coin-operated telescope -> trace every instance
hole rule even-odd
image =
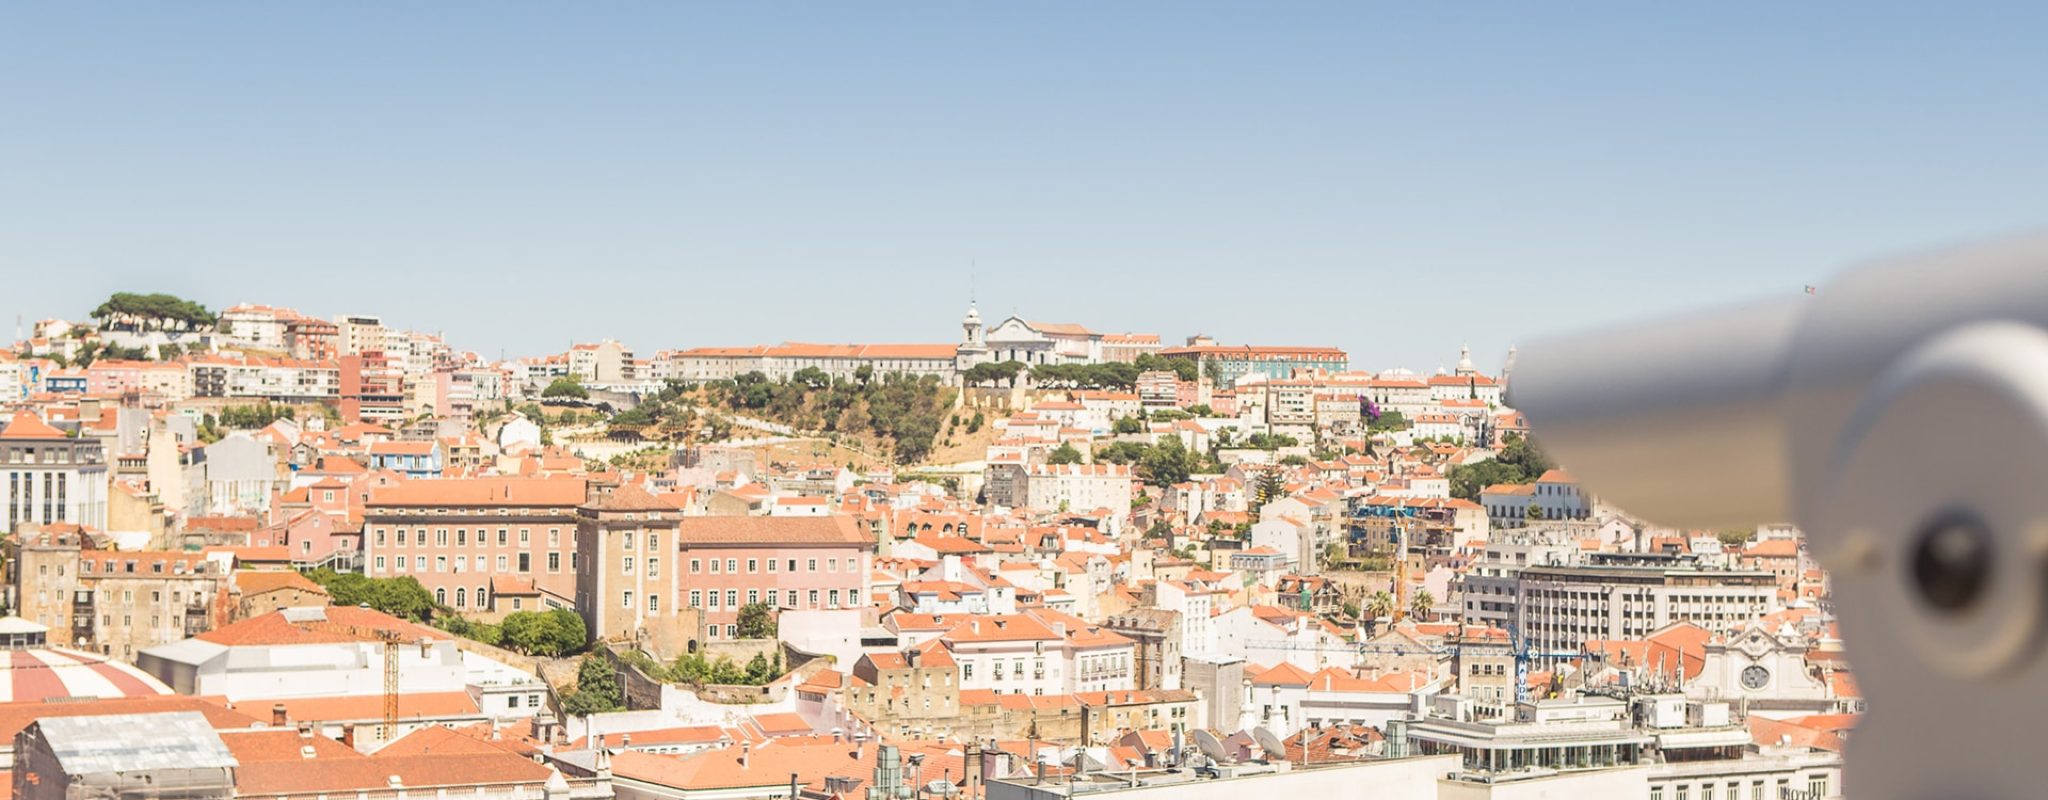
[[[2048,716],[2048,660],[2041,651],[2048,614],[2048,235],[1904,258],[1854,269],[1806,296],[1528,345],[1518,359],[1509,391],[1545,450],[1609,502],[1661,524],[1718,528],[1790,520],[1806,531],[1811,550],[1833,577],[1834,602],[1857,679],[1871,709],[1847,743],[1845,795],[1859,800],[2048,797],[2048,775],[2031,758]]]

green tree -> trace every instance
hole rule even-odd
[[[1178,436],[1167,436],[1145,453],[1140,461],[1138,469],[1148,483],[1160,486],[1169,486],[1186,481],[1195,468],[1195,459]]]
[[[1368,431],[1372,432],[1395,431],[1406,430],[1410,425],[1404,414],[1396,410],[1385,410],[1377,419],[1373,419],[1368,422]]]
[[[1080,464],[1083,460],[1083,455],[1068,441],[1062,444],[1049,455],[1049,462],[1056,465],[1071,464]]]
[[[1112,426],[1112,431],[1117,434],[1137,434],[1142,433],[1146,430],[1145,422],[1134,416],[1125,416],[1117,419]]]
[[[1195,404],[1189,406],[1185,409],[1186,413],[1193,417],[1202,418],[1215,416],[1215,412],[1209,405],[1203,404]]]
[[[775,618],[769,607],[763,603],[749,603],[740,609],[737,621],[737,633],[741,639],[770,639],[777,637],[777,626]]]
[[[604,658],[598,655],[589,655],[584,657],[579,667],[576,689],[561,699],[564,711],[573,717],[624,710],[623,693],[618,682],[614,667]]]
[[[1364,609],[1367,617],[1375,619],[1390,616],[1396,604],[1394,596],[1385,590],[1376,592],[1368,597]]]
[[[542,398],[564,398],[585,399],[589,398],[589,393],[573,375],[556,379],[545,388],[542,393]]]
[[[1532,502],[1525,508],[1525,519],[1531,521],[1538,521],[1544,519],[1544,510],[1539,504]]]
[[[822,388],[831,385],[831,378],[822,370],[814,366],[807,366],[797,371],[791,375],[790,383],[814,389]]]
[[[1419,589],[1410,597],[1410,611],[1412,615],[1420,619],[1428,619],[1433,609],[1434,599],[1433,595],[1426,589]]]
[[[163,293],[141,294],[117,291],[89,314],[93,319],[115,326],[143,330],[193,330],[213,326],[217,321],[217,317],[200,304]]]
[[[1253,485],[1255,502],[1253,508],[1255,513],[1266,504],[1285,496],[1285,484],[1278,470],[1272,469],[1267,469],[1259,472],[1254,479]]]

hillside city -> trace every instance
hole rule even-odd
[[[1338,347],[1264,342],[1255,331],[1169,336],[1013,316],[933,315],[930,343],[692,342],[670,350],[593,337],[560,352],[491,358],[367,313],[324,316],[247,302],[218,310],[176,295],[116,293],[95,309],[50,309],[0,355],[0,561],[4,561],[0,784],[14,797],[743,800],[1236,800],[1250,794],[1463,800],[1572,797],[1668,800],[1815,800],[1840,796],[1843,744],[1865,708],[1832,615],[1829,584],[1794,527],[1768,520],[1730,531],[1659,528],[1605,503],[1541,450],[1541,429],[1512,407],[1514,352],[1486,363],[1446,340],[1443,366],[1366,364]]]

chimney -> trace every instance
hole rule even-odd
[[[297,727],[298,734],[301,739],[311,739],[313,736],[313,723],[309,721],[300,721]]]
[[[741,752],[739,760],[739,765],[743,770],[748,768],[750,763],[751,741],[742,741],[741,746]]]
[[[345,723],[342,725],[340,742],[345,746],[353,749],[355,745],[355,725],[352,723]]]
[[[921,653],[918,648],[913,647],[905,652],[906,661],[909,667],[916,669],[919,665]]]
[[[284,727],[289,723],[288,713],[285,705],[281,703],[273,704],[271,720],[271,726],[280,728]]]
[[[1080,747],[1085,750],[1092,742],[1091,733],[1092,714],[1090,706],[1083,702],[1080,708]],[[1081,761],[1077,757],[1076,766],[1076,776],[1081,773]]]
[[[630,749],[630,733],[621,734],[620,740],[621,748],[624,749]]]
[[[791,772],[789,779],[789,796],[790,800],[798,800],[799,796],[799,774],[796,772]]]

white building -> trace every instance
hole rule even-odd
[[[13,532],[20,523],[73,523],[104,531],[107,525],[108,470],[101,441],[92,437],[71,438],[29,412],[18,412],[0,431],[0,502],[0,533]]]
[[[1133,475],[1129,465],[1103,463],[1099,464],[1036,464],[1025,467],[1025,507],[1040,510],[1087,511],[1104,508],[1121,513],[1128,511],[1131,505]]]

